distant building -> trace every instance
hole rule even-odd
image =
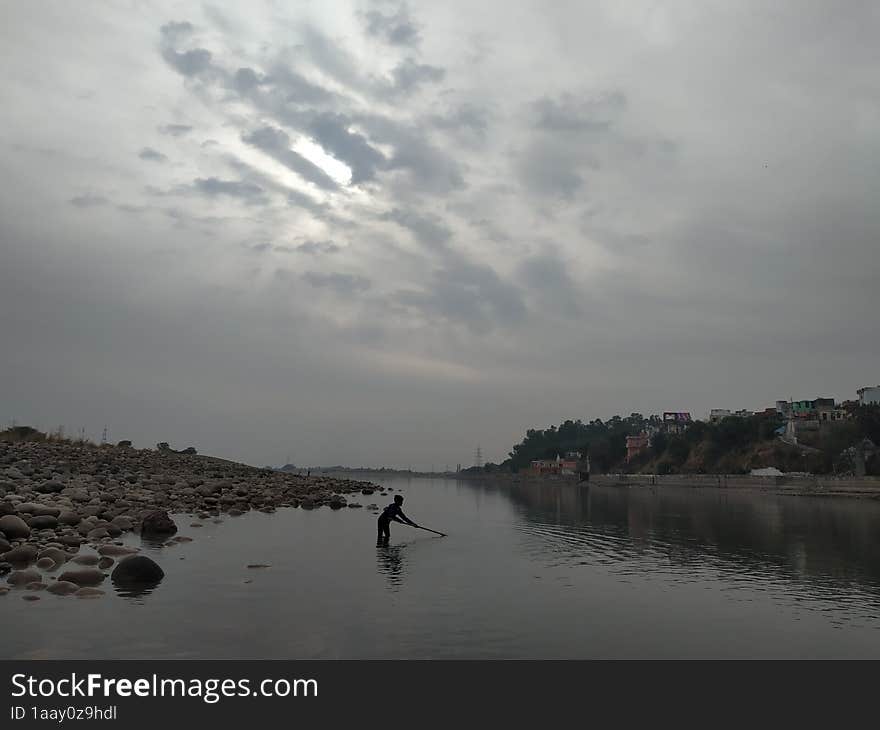
[[[664,432],[671,434],[679,434],[683,432],[693,423],[690,412],[663,412],[662,427]]]
[[[568,453],[564,459],[557,454],[556,459],[533,460],[530,464],[530,471],[534,476],[557,475],[573,475],[577,473],[577,467],[580,456],[576,458],[568,458]]]
[[[629,462],[638,455],[646,450],[650,447],[650,438],[647,433],[643,432],[641,434],[633,436],[626,436],[626,462]]]
[[[711,409],[709,413],[708,418],[709,422],[715,424],[732,415],[732,412],[728,409]]]
[[[861,388],[857,390],[860,405],[876,405],[880,404],[880,385],[877,386]]]

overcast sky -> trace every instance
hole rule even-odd
[[[79,430],[152,447],[158,440],[256,464],[469,465],[479,443],[487,459],[500,461],[527,428],[627,413],[765,407],[779,398],[855,397],[855,388],[880,383],[880,6],[872,2],[501,2],[5,2],[0,27],[0,172],[0,420]]]

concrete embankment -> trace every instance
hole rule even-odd
[[[817,497],[838,497],[880,499],[880,477],[840,477],[820,475],[792,475],[770,476],[697,474],[654,475],[646,474],[593,474],[588,481],[581,481],[573,475],[535,477],[524,475],[502,475],[495,474],[482,476],[458,476],[462,479],[496,483],[553,483],[584,487],[591,485],[624,488],[659,488],[730,489],[756,491],[771,494]]]
[[[880,477],[839,477],[819,475],[792,475],[770,476],[734,475],[636,475],[612,474],[608,475],[592,475],[590,483],[604,486],[627,487],[659,487],[732,489],[749,490],[798,496],[863,498],[880,499]]]

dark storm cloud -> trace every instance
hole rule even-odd
[[[416,239],[430,248],[437,249],[443,248],[451,238],[452,232],[438,217],[422,215],[412,211],[395,208],[380,215],[379,220],[392,221],[412,232]]]
[[[189,125],[177,124],[167,124],[158,128],[158,131],[162,134],[177,137],[184,136],[193,130],[193,127]]]
[[[168,160],[167,156],[160,152],[150,147],[143,147],[138,156],[140,159],[158,162],[164,162]]]
[[[386,15],[376,10],[366,12],[362,16],[365,22],[365,28],[368,35],[379,38],[392,45],[417,47],[421,40],[419,29],[409,15],[408,7],[403,3],[395,13]]]
[[[325,273],[309,271],[303,274],[302,278],[313,287],[329,289],[341,296],[348,296],[366,291],[371,288],[372,284],[370,280],[364,276],[339,273]]]
[[[349,129],[351,123],[349,119],[341,115],[326,113],[317,115],[309,124],[308,128],[315,140],[326,150],[335,157],[348,165],[351,170],[351,184],[355,185],[374,179],[378,170],[384,166],[386,161],[383,155],[369,143],[366,137]]]
[[[279,129],[271,127],[263,127],[248,134],[242,134],[242,141],[263,151],[281,163],[307,180],[326,190],[334,190],[338,188],[336,182],[320,168],[310,161],[290,148],[290,140],[289,135]]]
[[[84,208],[106,205],[110,202],[106,197],[90,194],[84,194],[71,198],[68,202],[75,207]]]

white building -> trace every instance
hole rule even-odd
[[[865,387],[857,390],[860,405],[876,405],[880,404],[880,386],[874,386],[872,387]]]

